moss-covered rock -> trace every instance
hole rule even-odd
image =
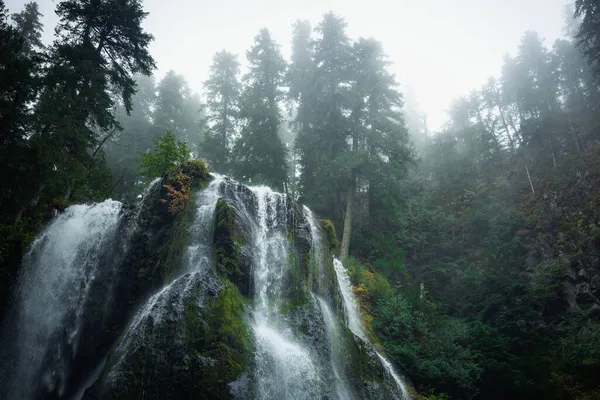
[[[339,245],[335,228],[331,220],[327,219],[321,219],[319,221],[322,229],[325,234],[326,239],[330,249],[332,251],[336,250]]]
[[[236,285],[243,294],[249,297],[252,292],[251,287],[251,269],[249,256],[245,254],[246,240],[246,234],[242,223],[238,217],[233,207],[224,199],[219,199],[216,205],[214,223],[214,235],[213,237],[215,264],[218,273]]]
[[[85,399],[137,399],[146,398],[169,399],[194,399],[198,398],[223,399],[234,398],[230,384],[240,378],[248,368],[248,364],[253,350],[253,341],[246,317],[246,300],[235,286],[227,280],[195,273],[182,276],[151,299],[135,318],[115,349],[111,354],[101,378],[86,394]]]

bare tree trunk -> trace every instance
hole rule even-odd
[[[534,187],[532,183],[531,177],[529,171],[529,170],[524,160],[524,164],[527,175],[529,182],[533,195],[535,195],[535,192]]]
[[[554,150],[553,146],[552,137],[549,137],[549,141],[552,158],[554,168],[558,167],[557,166],[557,164]]]
[[[582,150],[581,147],[580,141],[576,130],[573,124],[571,116],[569,116],[569,129],[571,132],[573,136],[576,148],[577,153],[581,153]]]
[[[350,185],[347,196],[346,208],[343,231],[342,241],[340,249],[340,261],[345,265],[348,257],[350,240],[351,235],[352,221],[352,216],[355,197],[356,185],[356,172],[354,169],[351,174],[351,180]]]

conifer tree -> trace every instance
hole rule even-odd
[[[281,88],[283,82],[286,65],[278,46],[272,39],[268,29],[263,29],[255,38],[254,46],[247,52],[249,71],[243,78],[244,88],[241,104],[241,116],[243,123],[240,136],[235,144],[233,159],[234,163],[233,170],[239,178],[249,182],[267,184],[281,189],[287,181],[287,175],[285,166],[286,150],[279,136],[279,130],[282,119],[280,108],[280,103],[283,99],[284,94]]]
[[[207,118],[208,126],[202,144],[203,155],[208,161],[212,169],[222,173],[229,173],[231,152],[239,123],[239,106],[241,90],[241,85],[239,81],[240,66],[235,55],[224,50],[215,54],[210,70],[210,78],[204,83],[207,100]]]

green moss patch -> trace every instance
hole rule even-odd
[[[338,242],[336,231],[334,226],[330,219],[321,219],[319,221],[322,228],[325,234],[326,239],[329,245],[330,250],[337,249],[339,243]]]

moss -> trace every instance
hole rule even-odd
[[[250,278],[249,269],[245,264],[242,254],[242,249],[245,245],[246,241],[237,222],[235,211],[224,199],[219,199],[216,205],[215,216],[214,239],[214,255],[216,268],[219,274],[235,284],[245,295],[249,295],[250,287]]]
[[[328,219],[321,219],[319,221],[324,232],[331,251],[337,249],[339,243],[338,242],[336,231],[334,226],[332,222]]]
[[[182,172],[190,177],[193,185],[201,187],[208,181],[209,177],[210,170],[207,166],[204,160],[195,159],[188,161],[181,166]]]
[[[209,357],[217,361],[205,379],[207,384],[214,385],[216,380],[223,380],[230,382],[236,379],[245,371],[252,352],[252,340],[245,310],[247,301],[236,286],[227,279],[222,279],[224,287],[215,298],[209,299],[204,307],[205,313],[201,318],[198,307],[193,301],[187,302],[185,310],[186,332],[185,336],[187,345],[198,354],[204,357]]]
[[[183,257],[189,243],[189,229],[193,220],[195,211],[194,201],[190,201],[184,210],[176,215],[176,216],[166,242],[158,249],[157,254],[156,262],[152,268],[145,266],[138,270],[138,277],[141,279],[149,279],[158,282],[166,283],[183,264]]]

